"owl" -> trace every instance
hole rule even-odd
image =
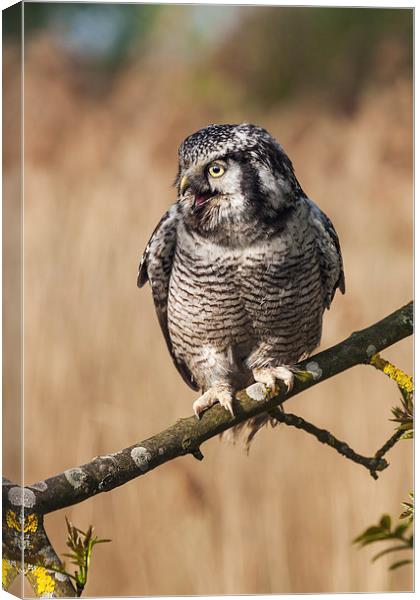
[[[309,355],[319,345],[324,310],[330,306],[337,288],[344,294],[345,284],[339,240],[331,221],[303,191],[295,175],[292,163],[281,146],[265,129],[249,124],[212,124],[187,137],[179,149],[179,166],[176,181],[177,199],[162,218],[153,233],[142,257],[138,277],[139,288],[149,281],[158,319],[169,351],[176,367],[186,383],[200,394],[192,406],[197,417],[217,402],[234,416],[234,391],[259,381],[274,390],[277,381],[283,381],[290,391],[293,384],[295,364]]]

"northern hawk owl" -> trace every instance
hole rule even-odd
[[[179,167],[176,181],[177,199],[160,221],[150,239],[140,264],[138,279],[139,288],[149,279],[158,318],[170,353],[179,372],[190,387],[202,393],[192,406],[197,416],[217,402],[234,414],[233,393],[255,381],[274,388],[276,380],[283,380],[289,389],[293,383],[293,365],[308,356],[319,344],[324,310],[330,306],[337,288],[344,294],[345,286],[342,260],[338,237],[330,220],[304,192],[297,181],[291,161],[278,143],[265,129],[249,124],[213,124],[187,137],[179,149]]]

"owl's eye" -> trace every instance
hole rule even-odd
[[[219,163],[213,163],[213,164],[209,166],[208,171],[211,176],[215,178],[221,177],[225,172],[225,168]]]

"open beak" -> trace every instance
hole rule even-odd
[[[215,191],[212,192],[208,187],[204,185],[202,181],[197,177],[184,175],[180,181],[179,189],[182,196],[189,188],[194,197],[194,207],[196,208],[206,204],[208,200],[216,195]]]

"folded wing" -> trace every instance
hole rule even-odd
[[[310,205],[312,222],[316,230],[316,237],[320,260],[321,275],[324,293],[324,307],[329,308],[336,292],[337,288],[344,294],[345,292],[345,278],[343,268],[343,263],[338,235],[337,234],[331,221],[319,208],[315,203],[308,199],[307,201]]]
[[[175,254],[177,238],[177,207],[175,203],[164,215],[155,229],[147,245],[140,263],[137,284],[140,289],[148,280],[152,290],[152,294],[158,319],[167,344],[168,349],[179,372],[185,381],[193,389],[197,391],[198,387],[185,363],[175,355],[168,328],[167,317],[167,312],[169,285],[173,262]]]

